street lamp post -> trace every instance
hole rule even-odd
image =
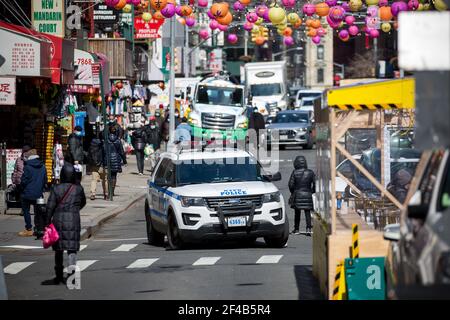
[[[169,126],[169,143],[173,143],[175,139],[175,115],[174,117],[175,109],[175,72],[174,68],[175,64],[174,62],[175,58],[174,56],[175,38],[175,23],[173,17],[170,21],[170,83],[170,89],[169,96],[170,94],[169,105],[169,117],[170,121]]]

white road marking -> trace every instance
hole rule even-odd
[[[222,257],[202,257],[193,263],[194,266],[209,265],[213,265]]]
[[[124,241],[132,241],[143,240],[147,240],[147,238],[130,238],[128,239],[100,239],[94,240],[92,241],[101,242],[107,242]]]
[[[260,264],[274,264],[279,262],[279,260],[284,256],[282,255],[263,255],[265,256],[261,256],[259,260],[255,263]]]
[[[127,252],[131,250],[137,246],[139,244],[123,244],[118,247],[110,251],[113,252]]]
[[[80,251],[84,250],[87,246],[88,245],[80,245],[80,250],[78,251]]]
[[[0,248],[4,248],[21,249],[43,249],[43,247],[41,246],[35,246],[19,245],[12,245],[8,246],[0,246]]]
[[[160,259],[158,258],[154,258],[152,259],[138,259],[125,268],[128,268],[126,269],[142,268],[146,268],[150,266],[154,263]]]
[[[12,263],[6,267],[3,270],[5,274],[9,274],[13,275],[17,274],[26,268],[35,263],[36,262],[15,262],[17,263]]]
[[[93,264],[99,260],[80,260],[78,262],[77,260],[77,265],[79,268],[81,273],[83,271]],[[65,267],[64,272],[67,272],[67,268],[66,269]]]

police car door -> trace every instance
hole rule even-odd
[[[167,212],[169,201],[172,195],[172,193],[167,189],[175,186],[175,166],[171,159],[167,159],[168,161],[166,165],[165,166],[165,170],[163,179],[165,184],[163,192],[160,195],[160,211],[162,214],[161,218],[165,222],[167,222]]]
[[[152,216],[155,221],[160,224],[164,223],[163,219],[162,200],[164,196],[165,180],[165,173],[168,166],[170,162],[170,159],[164,157],[161,161],[156,170],[155,176],[153,182],[153,186],[150,190],[151,194],[151,198]]]

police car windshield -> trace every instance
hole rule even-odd
[[[248,157],[241,157],[237,158],[230,158],[208,159],[185,161],[177,164],[177,186],[204,183],[213,183],[251,181],[262,181],[261,170],[260,166],[255,160]]]

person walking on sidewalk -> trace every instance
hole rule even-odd
[[[48,216],[47,225],[53,223],[59,235],[59,240],[52,246],[55,253],[55,266],[54,268],[56,276],[53,280],[54,284],[64,283],[63,270],[64,270],[63,259],[64,251],[67,251],[69,259],[69,266],[76,266],[76,255],[80,248],[80,240],[81,224],[80,211],[86,204],[86,199],[83,187],[76,182],[76,173],[74,167],[69,163],[65,163],[62,169],[61,176],[61,183],[53,187],[50,194],[47,205],[47,212]]]
[[[44,165],[37,154],[36,149],[32,149],[24,153],[25,164],[23,173],[20,184],[22,211],[23,211],[25,223],[25,230],[19,232],[19,236],[27,236],[25,237],[33,236],[33,234],[30,210],[31,205],[34,205],[35,217],[35,223],[36,221],[36,215],[37,211],[36,200],[42,198],[45,186],[47,182],[47,173]]]
[[[116,128],[112,126],[109,131],[108,141],[104,145],[104,154],[103,159],[104,157],[103,164],[106,169],[107,168],[108,162],[107,156],[110,160],[111,180],[112,190],[114,196],[114,191],[116,186],[117,180],[117,174],[122,172],[122,164],[126,165],[127,163],[126,156],[124,152],[122,144],[119,139],[117,135]]]
[[[312,194],[315,193],[315,173],[307,167],[307,162],[304,156],[297,156],[294,162],[294,168],[289,180],[289,188],[291,195],[289,202],[290,205],[295,211],[294,229],[291,233],[299,234],[299,229],[301,214],[301,210],[304,210],[306,221],[306,231],[307,235],[311,235],[312,226],[311,221],[311,215],[310,211],[313,210],[313,203]]]
[[[107,172],[103,165],[103,147],[102,142],[99,138],[95,137],[91,142],[89,149],[89,163],[92,174],[92,177],[90,189],[90,199],[95,201],[97,184],[101,180],[102,184],[104,198],[106,201],[108,192],[107,183]]]
[[[73,164],[76,169],[77,182],[81,183],[82,177],[82,170],[78,169],[83,163],[84,159],[84,154],[82,137],[82,133],[83,129],[79,126],[76,126],[73,133],[69,135],[68,142],[69,162]]]
[[[160,128],[158,127],[157,120],[155,117],[150,117],[150,121],[148,125],[146,125],[145,130],[146,128],[147,143],[151,146],[150,150],[154,151],[149,155],[151,168],[150,169],[153,173],[153,170],[156,164],[161,144],[161,139]]]
[[[32,149],[29,145],[24,145],[22,149],[22,153],[20,157],[16,159],[14,168],[13,172],[11,176],[12,184],[16,186],[19,186],[21,182],[21,178],[23,174],[24,170],[25,162],[25,158],[24,154]]]
[[[139,175],[143,175],[144,169],[144,156],[145,158],[144,151],[146,145],[147,137],[147,135],[145,125],[145,120],[144,118],[141,122],[141,126],[139,128],[135,129],[131,137],[131,140],[136,156],[138,172]]]

